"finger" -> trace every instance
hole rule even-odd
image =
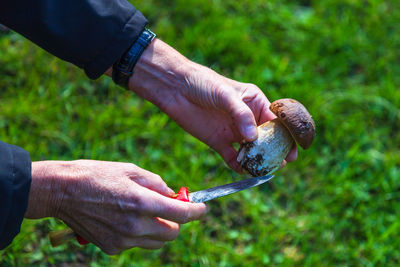
[[[291,162],[296,160],[298,155],[297,145],[295,144],[294,143],[286,158],[287,163],[288,162]]]
[[[127,231],[125,234],[116,240],[114,240],[115,246],[118,246],[120,248],[129,248],[139,246],[138,240],[149,239],[156,241],[162,242],[171,241],[177,238],[180,228],[179,224],[169,221],[158,218],[143,217],[136,220]]]
[[[270,104],[271,104],[267,97],[263,94],[261,90],[257,88],[254,89],[254,90],[258,89],[259,92],[255,98],[251,99],[251,102],[246,102],[246,99],[245,101],[251,108],[253,111],[257,120],[258,125],[260,125],[268,121],[272,120],[276,117],[269,108]]]
[[[163,195],[171,197],[175,194],[173,190],[167,186],[167,185],[160,176],[153,173],[149,171],[143,169],[142,168],[140,172],[136,171],[134,172],[129,176],[131,180],[132,180],[138,184],[149,189],[157,192]]]
[[[280,168],[284,168],[282,167],[286,166],[287,162],[286,160],[283,160],[281,165]]]
[[[138,243],[134,246],[137,247],[145,249],[150,249],[154,250],[155,249],[159,249],[165,245],[165,242],[151,239],[147,238],[141,238],[143,239],[139,239],[135,242]]]
[[[255,85],[251,84],[246,84],[240,83],[239,88],[247,88],[242,96],[244,102],[249,106],[253,113],[258,126],[259,125],[275,118],[276,116],[269,110],[270,102],[263,92]]]
[[[153,217],[143,221],[141,222],[146,223],[142,225],[143,229],[142,236],[155,240],[162,241],[171,241],[175,239],[176,239],[179,234],[180,229],[180,225],[174,222],[169,221],[161,218],[153,218]]]
[[[206,212],[206,205],[203,203],[195,203],[185,202],[177,200],[167,197],[161,195],[153,191],[144,188],[144,198],[141,198],[141,202],[138,206],[143,214],[154,217],[158,217],[174,222],[181,224],[186,223],[190,221],[197,220],[205,216]]]
[[[275,119],[276,117],[269,108],[270,104],[270,101],[264,96],[265,100],[263,102],[261,110],[259,117],[259,124],[262,124],[268,121]]]
[[[228,96],[226,102],[226,110],[230,113],[235,124],[243,138],[247,141],[252,141],[256,139],[258,135],[257,130],[257,125],[252,111],[249,106],[244,103],[241,98],[234,96]]]
[[[237,152],[234,148],[233,146],[230,146],[222,148],[221,152],[218,151],[228,166],[237,172],[240,173],[243,171],[240,165],[237,161]]]
[[[216,142],[213,146],[214,150],[221,155],[227,165],[231,168],[237,172],[241,173],[241,167],[237,161],[237,153],[236,149],[232,146],[232,142],[239,142],[243,140],[243,139],[237,131],[235,131],[234,127],[231,127],[233,133],[227,135],[228,137],[223,138],[223,139]],[[237,136],[233,137],[234,133],[233,132],[237,132]]]
[[[134,238],[129,240],[129,242],[125,242],[119,243],[117,247],[114,250],[119,252],[125,250],[136,247],[147,249],[158,249],[164,246],[165,245],[165,241],[160,241],[145,237],[137,237],[139,238]]]

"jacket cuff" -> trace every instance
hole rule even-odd
[[[28,205],[29,193],[32,178],[31,175],[31,163],[29,153],[19,147],[7,144],[0,141],[0,199],[1,203],[0,212],[0,249],[7,247],[12,241],[15,236],[19,233],[21,224]]]
[[[135,11],[126,24],[122,27],[120,31],[116,33],[113,39],[97,57],[83,67],[86,74],[90,79],[97,79],[121,57],[125,51],[129,49],[132,44],[136,41],[144,29],[148,22],[147,20],[140,11],[135,10]]]

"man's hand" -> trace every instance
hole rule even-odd
[[[98,246],[105,252],[109,254],[115,254],[129,248],[136,247],[155,249],[162,247],[166,241],[174,240],[179,235],[179,225],[203,217],[206,212],[206,205],[183,202],[171,198],[174,193],[159,176],[129,163],[123,163],[87,160],[79,160],[70,162],[54,161],[33,162],[32,167],[32,181],[26,218],[32,218],[55,217],[61,219],[79,235]]]
[[[222,76],[210,69],[197,64],[189,60],[160,40],[156,39],[145,51],[134,69],[134,74],[130,80],[130,88],[139,95],[155,104],[173,119],[184,129],[195,137],[207,144],[219,153],[230,167],[237,171],[241,170],[237,160],[237,151],[233,148],[233,143],[239,143],[244,140],[251,141],[257,138],[256,126],[276,117],[269,109],[270,102],[258,87],[252,84],[241,83]],[[286,160],[291,161],[295,160],[297,156],[296,146],[294,146]]]

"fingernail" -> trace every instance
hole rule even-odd
[[[169,195],[172,196],[175,194],[174,190],[172,190],[172,189],[168,187],[167,190]]]
[[[206,213],[208,213],[210,209],[210,208],[207,204],[206,206]]]
[[[256,139],[257,137],[257,128],[253,125],[247,125],[249,126],[245,126],[244,130],[246,139],[250,141],[252,141]]]

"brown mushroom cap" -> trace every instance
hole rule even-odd
[[[293,99],[280,99],[275,101],[270,105],[270,109],[281,121],[286,127],[289,131],[294,139],[303,149],[307,149],[312,143],[315,136],[315,124],[311,116],[304,106],[299,102]]]

